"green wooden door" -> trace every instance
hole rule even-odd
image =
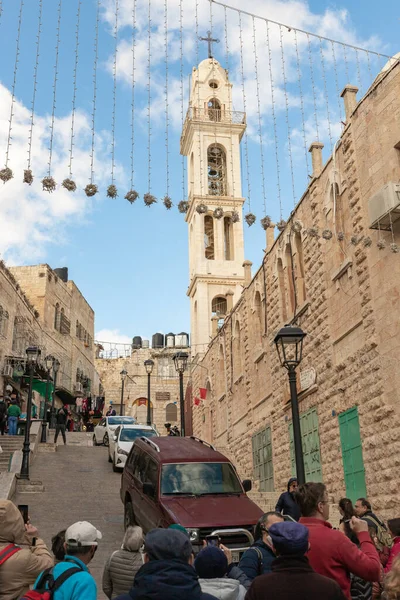
[[[322,470],[320,450],[320,444],[318,426],[318,416],[316,408],[313,408],[300,416],[300,422],[306,481],[322,482]],[[296,472],[293,437],[293,427],[292,422],[289,425],[290,447],[292,470],[292,475],[295,476]]]
[[[339,423],[343,465],[346,489],[346,494],[353,502],[359,498],[367,496],[365,478],[365,472],[363,460],[358,411],[358,407],[354,407],[339,415]]]
[[[270,492],[274,491],[273,466],[271,431],[270,427],[268,427],[252,436],[253,464],[254,474],[254,478],[260,480],[260,491]]]

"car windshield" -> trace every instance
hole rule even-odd
[[[134,441],[137,437],[152,437],[156,435],[156,433],[154,430],[142,429],[135,429],[123,428],[121,431],[119,440],[122,442]]]
[[[108,417],[108,424],[110,425],[129,424],[134,424],[136,420],[132,417],[123,417],[117,416],[115,417]]]
[[[165,495],[185,494],[194,495],[218,494],[235,493],[242,493],[242,488],[237,476],[231,464],[227,463],[191,463],[170,464],[162,466],[161,493]]]

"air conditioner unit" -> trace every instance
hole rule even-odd
[[[3,370],[3,374],[4,376],[12,378],[13,376],[13,367],[10,365],[5,365]]]
[[[384,186],[369,199],[368,204],[370,228],[373,229],[390,230],[392,224],[393,224],[400,219],[400,184],[391,182],[390,182]]]
[[[75,392],[77,392],[82,393],[83,389],[82,384],[80,382],[76,382],[75,385]]]

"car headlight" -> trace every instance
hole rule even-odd
[[[128,452],[118,446],[117,449],[117,453],[123,455],[128,456]]]
[[[189,535],[190,541],[190,542],[194,543],[199,541],[199,529],[193,528],[186,528]]]

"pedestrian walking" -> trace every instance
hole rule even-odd
[[[297,493],[297,500],[299,504],[302,516],[299,522],[308,528],[309,532],[310,549],[308,555],[311,566],[316,572],[336,580],[346,597],[350,599],[350,572],[367,581],[379,581],[381,570],[380,559],[368,532],[368,524],[364,521],[353,516],[349,525],[357,536],[360,545],[360,549],[354,544],[339,530],[333,530],[331,525],[328,521],[329,515],[329,500],[326,486],[322,483],[309,482],[300,486]]]
[[[290,517],[295,521],[299,520],[301,515],[300,510],[295,498],[295,495],[298,488],[298,479],[294,477],[289,479],[287,486],[287,491],[281,494],[276,505],[275,510],[277,512]]]
[[[228,577],[228,567],[232,562],[232,557],[229,549],[222,545],[220,547],[212,546],[207,546],[200,551],[194,562],[195,569],[199,577],[199,581],[202,591],[211,595],[220,600],[244,600],[247,592],[246,588],[240,584],[239,580]]]
[[[11,403],[7,410],[8,422],[8,435],[17,435],[17,430],[18,420],[21,414],[21,410],[16,401],[16,399],[12,398]]]
[[[53,567],[41,573],[34,585],[34,590],[44,592],[49,589],[49,582],[54,583],[54,593],[51,600],[97,600],[97,588],[95,580],[89,572],[87,565],[91,562],[97,550],[98,540],[102,540],[102,534],[88,521],[74,523],[65,532],[65,554],[64,559]]]
[[[0,432],[2,436],[5,434],[5,431],[7,423],[7,406],[3,398],[0,398]]]
[[[134,577],[143,564],[142,555],[140,551],[144,540],[143,531],[141,527],[131,526],[126,529],[121,548],[112,554],[106,563],[103,574],[102,587],[104,593],[110,599],[122,594],[128,594],[133,585]]]
[[[238,566],[251,581],[257,576],[271,572],[271,567],[272,563],[275,558],[275,554],[269,536],[269,529],[274,523],[283,521],[282,515],[276,512],[267,512],[259,520],[255,528],[254,535],[255,542],[243,555]]]
[[[392,569],[394,560],[400,555],[400,518],[396,518],[388,520],[388,528],[391,535],[393,539],[393,544],[391,548],[389,558],[384,570],[386,574]]]
[[[65,446],[66,442],[66,426],[67,416],[68,416],[67,412],[64,408],[60,408],[57,413],[56,416],[56,428],[54,440],[54,443],[57,443],[57,439],[60,432],[61,432],[64,443]]]
[[[316,599],[333,600],[345,600],[346,598],[337,582],[314,571],[305,555],[309,548],[309,530],[298,522],[279,522],[271,526],[269,530],[272,543],[277,557],[272,564],[272,570],[270,574],[262,575],[254,580],[247,595],[245,600],[265,600],[265,598],[279,598],[279,600],[312,600]]]
[[[0,500],[0,600],[15,600],[27,592],[41,571],[53,565],[53,559],[43,540],[39,536],[38,529],[29,523],[25,524],[21,513],[12,501],[6,500]]]

